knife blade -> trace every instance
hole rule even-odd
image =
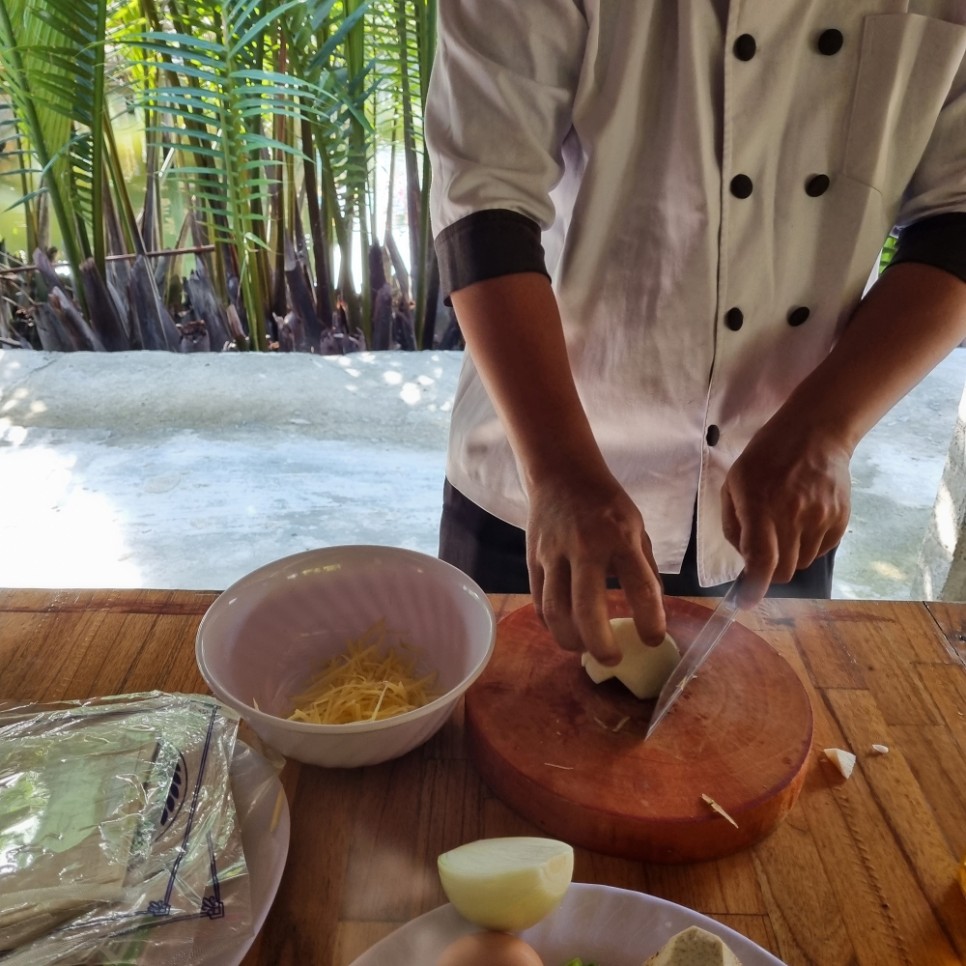
[[[682,693],[688,684],[733,623],[738,611],[738,592],[741,581],[740,574],[714,610],[711,616],[699,632],[662,688],[645,736],[645,741],[650,736]]]

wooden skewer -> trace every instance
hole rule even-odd
[[[144,257],[151,258],[166,256],[174,256],[188,254],[197,254],[214,251],[216,247],[215,245],[206,245],[202,246],[178,248],[144,253]],[[38,266],[31,264],[10,268],[0,269],[0,276],[15,275],[37,270]],[[138,253],[108,255],[106,259],[108,262],[123,261],[130,261],[140,257]],[[65,267],[70,263],[60,262],[53,267]]]

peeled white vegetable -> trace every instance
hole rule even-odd
[[[720,938],[697,926],[692,926],[671,938],[660,950],[645,961],[644,966],[741,966],[740,962],[724,942]]]
[[[856,757],[853,753],[837,748],[828,748],[823,750],[826,756],[839,770],[845,779],[849,778],[854,768],[856,761]]]
[[[570,884],[573,874],[574,856],[572,847],[564,842],[550,838],[521,836],[476,840],[441,854],[438,859],[438,870],[444,893],[463,918],[487,929],[503,931],[517,931],[533,926],[557,907]]]
[[[638,699],[656,698],[662,687],[680,660],[678,647],[670,635],[666,635],[664,641],[656,647],[649,647],[641,641],[631,618],[613,618],[610,622],[615,642],[622,655],[620,663],[611,667],[603,665],[587,652],[582,655],[582,663],[590,678],[597,684],[616,676]]]

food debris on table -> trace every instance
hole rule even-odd
[[[731,824],[734,828],[738,829],[739,825],[728,812],[713,799],[709,795],[702,793],[701,798],[713,811],[722,817]]]
[[[592,716],[592,720],[603,730],[613,733],[621,731],[630,720],[629,716],[621,717],[614,725],[610,725],[597,716]]]
[[[848,779],[851,775],[856,762],[856,756],[852,753],[842,749],[836,748],[825,748],[824,753],[829,761],[835,765],[845,779]]]
[[[890,748],[886,745],[882,744],[875,743],[877,744],[872,744],[871,749],[875,754],[879,755],[883,755],[888,754]]]

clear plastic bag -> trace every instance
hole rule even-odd
[[[1,966],[45,966],[51,964],[134,964],[148,966],[228,962],[252,940],[253,924],[250,885],[231,782],[238,724],[235,713],[208,696],[151,693],[0,710],[0,951]]]

